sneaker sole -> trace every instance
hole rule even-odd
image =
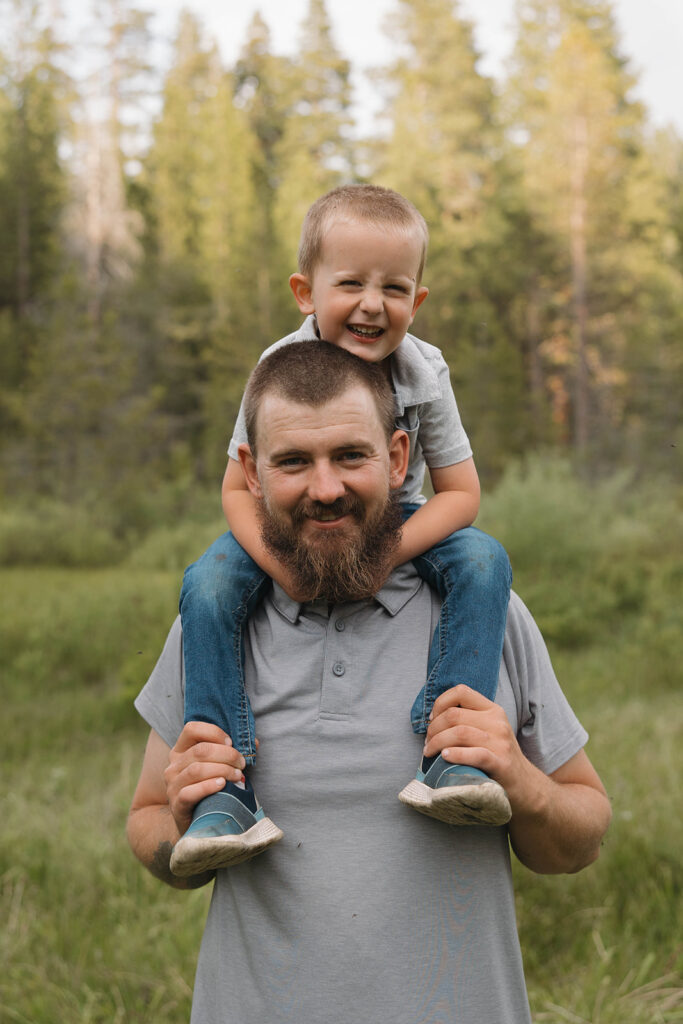
[[[503,788],[495,782],[487,782],[474,786],[447,787],[435,790],[414,778],[399,794],[399,800],[421,813],[452,825],[504,825],[511,819],[511,806]]]
[[[241,835],[201,838],[186,837],[180,839],[174,848],[170,862],[171,871],[177,876],[186,877],[202,873],[206,871],[229,867],[250,859],[283,838],[283,832],[268,818],[263,818]]]

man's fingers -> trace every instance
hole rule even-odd
[[[231,738],[218,726],[204,722],[192,721],[185,725],[173,749],[178,753],[182,753],[197,744],[203,742],[232,746]]]
[[[479,711],[488,709],[493,706],[493,702],[476,691],[464,684],[459,684],[439,696],[433,706],[432,717],[436,717],[450,707],[461,707]]]
[[[206,762],[195,760],[186,765],[176,776],[177,784],[181,787],[204,781],[213,777],[222,777],[230,781],[239,781],[242,777],[242,768],[238,765],[227,762],[206,760]]]
[[[450,728],[439,729],[428,735],[424,750],[425,756],[433,756],[447,747],[456,747],[469,748],[478,747],[483,748],[488,746],[489,737],[488,733],[477,727],[466,725],[457,725]]]

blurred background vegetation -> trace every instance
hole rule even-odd
[[[540,622],[564,689],[592,735],[589,749],[613,799],[615,816],[600,862],[577,878],[538,878],[516,866],[520,926],[535,1020],[591,1024],[657,1024],[683,1020],[682,776],[683,544],[680,405],[683,392],[683,141],[672,131],[655,131],[630,93],[634,79],[607,0],[518,0],[516,44],[505,81],[495,84],[479,73],[472,31],[453,0],[396,0],[392,23],[397,60],[376,74],[386,102],[382,133],[364,139],[352,121],[349,64],[334,50],[324,0],[311,0],[296,59],[273,53],[266,23],[255,15],[235,66],[226,67],[195,16],[182,15],[167,69],[151,65],[149,15],[126,0],[100,0],[86,55],[73,53],[59,35],[56,0],[0,0],[0,633],[3,715],[0,863],[0,1020],[33,1024],[186,1021],[208,893],[177,894],[163,888],[132,860],[122,833],[147,731],[131,702],[152,668],[176,609],[181,570],[222,530],[219,496],[225,453],[246,376],[263,348],[300,322],[288,288],[303,213],[319,194],[342,181],[367,180],[396,187],[414,201],[430,224],[429,300],[417,316],[415,333],[443,349],[486,491],[479,523],[508,546],[518,590]],[[92,73],[77,78],[70,72],[85,56]]]
[[[0,493],[35,509],[44,499],[46,522],[56,502],[94,512],[121,537],[137,536],[160,517],[184,514],[202,486],[216,490],[245,377],[262,350],[301,321],[286,282],[294,268],[301,219],[314,197],[342,181],[369,180],[395,187],[413,200],[429,222],[431,241],[425,280],[432,293],[416,319],[415,332],[443,349],[484,483],[494,483],[508,462],[541,446],[571,455],[594,478],[621,466],[672,475],[680,465],[680,402],[683,384],[683,142],[673,130],[652,130],[643,107],[629,98],[635,78],[620,45],[609,0],[525,0],[517,5],[517,41],[502,84],[480,75],[471,27],[452,0],[397,0],[391,24],[397,58],[375,76],[385,101],[382,131],[363,139],[352,119],[350,65],[335,51],[324,0],[311,0],[295,59],[272,53],[267,24],[255,14],[234,67],[224,67],[216,45],[191,13],[181,15],[168,69],[152,65],[150,17],[127,0],[100,0],[85,53],[68,48],[52,15],[56,0],[0,0],[0,426]]]

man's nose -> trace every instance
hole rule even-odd
[[[345,494],[345,487],[340,478],[339,474],[329,462],[314,465],[308,484],[308,496],[311,500],[328,504],[333,502]]]

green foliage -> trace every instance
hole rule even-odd
[[[19,508],[8,508],[0,511],[0,565],[9,566],[53,565],[66,567],[107,565],[118,561],[122,550],[121,544],[106,527],[93,522],[91,514],[83,509],[73,509],[58,503],[44,502],[35,510]]]
[[[180,1024],[188,1019],[194,969],[210,891],[180,893],[163,887],[134,861],[124,837],[126,814],[141,761],[147,731],[131,703],[152,669],[177,608],[180,570],[222,527],[214,514],[217,497],[193,494],[182,516],[169,497],[159,505],[166,525],[149,533],[118,568],[43,568],[19,562],[3,571],[0,589],[0,647],[3,652],[2,832],[0,836],[0,912],[4,926],[1,937],[0,1019],[45,1024],[64,1019],[77,1024]],[[683,1020],[683,949],[680,944],[683,829],[677,810],[682,800],[680,688],[683,636],[680,494],[662,484],[638,485],[624,475],[590,484],[575,477],[566,462],[547,458],[507,472],[496,491],[484,498],[485,527],[500,536],[512,554],[516,587],[542,623],[549,610],[551,655],[565,693],[591,735],[589,751],[613,802],[614,818],[598,863],[576,876],[538,876],[514,864],[518,918],[534,1021],[555,1024],[672,1024]],[[625,601],[622,579],[605,573],[609,561],[627,568]],[[8,510],[4,521],[16,523],[26,510]],[[64,509],[51,514],[66,528]],[[80,513],[79,530],[87,530],[86,513]]]
[[[564,451],[577,441],[585,466],[678,472],[679,409],[683,378],[682,141],[672,132],[649,133],[645,111],[630,98],[634,80],[608,0],[525,0],[518,5],[517,41],[509,76],[501,88],[481,73],[471,25],[453,0],[398,0],[386,27],[397,44],[396,57],[376,78],[385,94],[384,130],[359,140],[352,118],[352,64],[338,52],[325,0],[310,0],[295,57],[275,54],[266,22],[255,14],[234,67],[227,67],[196,16],[182,14],[166,69],[150,61],[148,16],[128,1],[100,0],[94,27],[78,54],[67,50],[46,0],[0,0],[7,30],[0,41],[0,480],[3,491],[80,502],[114,484],[117,502],[186,470],[205,484],[220,481],[230,432],[247,374],[263,349],[300,322],[289,288],[302,215],[321,191],[359,176],[396,187],[414,201],[428,221],[431,237],[426,276],[431,295],[418,314],[415,331],[444,350],[483,481],[492,485],[510,460],[545,444]],[[76,85],[64,70],[82,57],[103,72]]]
[[[680,512],[680,497],[663,480],[636,485],[630,474],[622,473],[592,484],[574,475],[570,463],[552,454],[509,467],[493,493],[484,501],[479,524],[499,538],[509,551],[517,587],[534,613],[546,637],[568,648],[583,645],[603,635],[606,629],[618,634],[627,615],[648,611],[652,624],[662,619],[658,631],[670,628],[665,604],[669,597],[673,604],[680,568],[667,560],[667,551],[683,547],[683,524]],[[637,644],[644,644],[654,657],[658,641],[638,632]],[[658,496],[652,509],[653,493]]]

